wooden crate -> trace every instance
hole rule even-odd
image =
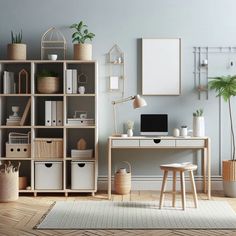
[[[29,158],[31,153],[31,144],[12,144],[6,143],[6,157],[10,157],[13,158],[11,157],[15,158],[13,157],[20,158]]]
[[[61,138],[37,138],[35,139],[34,140],[34,156],[37,158],[63,158],[63,139]]]

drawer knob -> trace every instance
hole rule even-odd
[[[46,143],[52,143],[52,141],[46,141]]]
[[[161,142],[161,139],[153,139],[154,143],[157,144]]]
[[[85,166],[85,163],[78,163],[78,165],[81,169],[82,168]]]
[[[45,165],[47,168],[51,168],[52,167],[52,163],[45,163]]]

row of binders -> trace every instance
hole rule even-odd
[[[63,101],[45,101],[45,126],[62,126],[63,124]]]
[[[65,73],[66,83],[66,93],[68,94],[70,94],[74,93],[72,94],[78,93],[78,85],[77,70],[75,69],[66,69]]]

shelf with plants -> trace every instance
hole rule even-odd
[[[98,137],[97,130],[97,61],[91,61],[63,60],[58,61],[40,60],[26,60],[14,61],[7,60],[5,61],[0,61],[0,70],[1,74],[0,87],[0,103],[1,107],[0,124],[0,136],[1,140],[0,153],[0,161],[5,161],[24,162],[22,174],[27,177],[27,189],[20,189],[20,193],[31,193],[52,192],[64,193],[71,192],[88,192],[95,193],[97,189],[97,165],[98,161],[97,148]],[[92,187],[86,188],[70,189],[71,183],[67,182],[71,179],[71,170],[66,169],[69,164],[78,161],[93,161],[93,172],[89,172],[94,179]],[[23,157],[19,156],[13,157],[6,156],[6,144],[9,140],[9,133],[15,133],[26,134],[30,132],[30,153],[29,157]],[[40,168],[51,165],[55,165],[60,169],[61,183],[60,188],[56,189],[48,187],[41,189],[38,176]],[[81,157],[77,157],[71,158],[71,149],[76,149],[76,142],[81,138],[86,139],[88,148],[93,150],[93,156],[85,160]],[[73,94],[67,92],[66,88],[67,84],[66,70],[76,70],[76,89]],[[81,119],[92,119],[94,123],[87,125],[76,124],[67,125],[67,119],[79,115],[78,111],[86,111],[86,117],[82,115]],[[57,112],[57,119],[55,125],[46,123],[48,113],[46,107],[46,101],[51,107],[51,113],[55,107],[60,110],[60,120]],[[12,72],[12,83],[9,87],[9,90],[4,89],[4,71],[8,71]],[[15,112],[20,119],[24,116],[24,122],[20,124],[12,122],[10,126],[6,119],[13,116]],[[60,145],[59,156],[54,152],[47,154],[48,145],[54,147],[48,150],[56,148]],[[46,78],[41,86],[39,82],[43,77],[57,77],[52,83]],[[19,72],[23,70],[28,72],[21,75],[21,90],[19,90]],[[80,94],[79,86],[84,86],[85,90]],[[41,148],[47,152],[39,152]]]

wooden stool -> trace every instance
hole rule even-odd
[[[169,192],[172,193],[172,206],[175,207],[176,189],[176,172],[180,172],[181,193],[182,203],[182,207],[184,211],[186,206],[185,186],[185,177],[184,172],[189,172],[189,174],[191,182],[193,195],[195,208],[199,207],[198,206],[197,196],[195,184],[194,179],[193,171],[197,169],[197,166],[192,164],[168,164],[164,165],[159,166],[164,172],[162,184],[160,199],[159,208],[160,210],[162,207],[164,198],[165,190],[167,180],[168,172],[169,171],[173,171],[173,187],[172,191]]]

